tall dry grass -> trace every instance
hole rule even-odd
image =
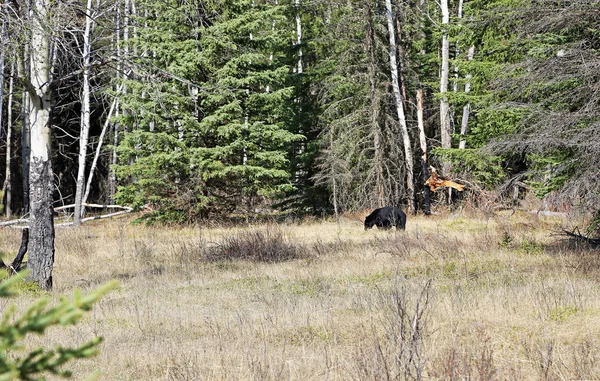
[[[541,380],[600,379],[600,252],[570,246],[553,233],[567,221],[520,213],[495,217],[451,215],[409,218],[406,232],[363,231],[361,221],[349,220],[241,227],[157,228],[134,226],[124,219],[87,225],[79,229],[57,229],[53,299],[79,288],[87,291],[115,277],[121,286],[103,298],[84,321],[73,328],[50,330],[45,336],[31,338],[30,345],[74,345],[99,334],[105,338],[99,356],[75,364],[75,379],[81,379],[95,369],[103,371],[102,380],[407,380]],[[4,229],[0,235],[0,249],[8,259],[19,246],[19,231]],[[11,302],[23,308],[30,303],[38,294],[24,292]]]

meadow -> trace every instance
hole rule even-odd
[[[98,356],[69,364],[77,381],[99,368],[102,380],[412,380],[569,380],[600,379],[600,251],[571,243],[558,232],[586,221],[515,212],[491,214],[462,213],[409,217],[406,231],[363,231],[361,215],[332,220],[267,223],[243,226],[151,227],[132,225],[127,218],[88,223],[79,229],[57,229],[53,293],[48,294],[54,301],[78,288],[86,293],[114,278],[120,286],[102,298],[82,322],[72,327],[52,329],[43,336],[29,338],[29,346],[72,346],[98,336],[104,337]],[[0,235],[0,250],[9,261],[19,247],[20,231],[5,228]],[[10,302],[22,310],[43,293],[22,290],[16,298],[1,301],[3,310]]]

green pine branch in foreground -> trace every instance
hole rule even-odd
[[[97,353],[97,347],[102,340],[101,336],[74,348],[64,348],[59,346],[53,349],[37,348],[30,351],[26,350],[23,342],[28,334],[33,333],[43,335],[46,329],[53,326],[63,326],[76,324],[93,305],[98,299],[116,286],[117,281],[112,281],[85,296],[76,290],[72,301],[63,297],[55,307],[48,307],[49,298],[43,297],[34,302],[21,316],[15,316],[15,307],[11,306],[4,312],[0,323],[0,381],[19,380],[31,381],[36,380],[44,380],[46,375],[51,374],[66,378],[71,376],[71,372],[61,368],[64,364],[72,360],[91,357]],[[13,295],[11,288],[29,273],[23,272],[0,283],[0,297],[8,297]]]

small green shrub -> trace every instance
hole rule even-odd
[[[550,311],[550,316],[551,320],[558,322],[564,322],[572,316],[576,315],[580,310],[578,307],[570,305],[566,305],[564,306],[559,306],[555,308]]]

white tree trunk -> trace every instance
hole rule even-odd
[[[468,123],[470,112],[470,103],[468,103],[463,107],[463,111],[461,123],[461,130],[460,134],[461,136],[459,144],[459,149],[466,149],[466,142],[465,138],[468,131]],[[465,93],[469,93],[471,84],[469,83],[472,77],[471,73],[466,75],[467,82],[465,85]],[[471,46],[468,52],[468,61],[472,61],[474,55],[474,51],[475,47]]]
[[[406,175],[406,184],[408,200],[408,208],[414,212],[414,191],[413,168],[413,157],[412,148],[407,126],[399,82],[396,53],[396,45],[391,0],[386,0],[386,13],[388,25],[390,67],[391,71],[392,85],[396,101],[396,109],[401,129],[401,133],[404,146]]]
[[[85,176],[87,149],[89,137],[90,121],[90,79],[91,71],[90,67],[91,59],[91,37],[93,28],[92,5],[92,0],[87,0],[86,11],[86,23],[83,38],[83,67],[82,96],[81,101],[82,105],[79,142],[78,171],[76,183],[76,190],[74,212],[74,227],[80,226],[80,222],[84,211],[82,207],[83,200]]]
[[[449,22],[449,17],[448,0],[441,0],[442,20],[442,26],[443,30],[441,56],[440,89],[441,98],[440,101],[440,114],[441,136],[441,144],[442,148],[451,148],[451,128],[450,121],[449,104],[447,96],[449,77],[449,39],[447,29]]]
[[[101,132],[98,143],[89,173],[85,188],[85,192],[82,199],[82,205],[87,203],[87,201],[91,187],[91,185],[98,160],[100,156],[101,150],[103,144],[104,138],[110,124],[110,120],[115,110],[118,102],[116,97],[112,103],[108,114]]]
[[[31,151],[30,158],[30,233],[28,266],[31,270],[31,279],[37,283],[42,289],[47,290],[52,289],[52,274],[54,258],[54,226],[52,209],[53,199],[53,182],[52,165],[50,149],[51,145],[50,112],[52,102],[50,88],[50,51],[50,38],[46,29],[42,24],[48,16],[47,3],[43,0],[33,0],[32,5],[33,10],[32,17],[30,63],[30,82],[28,87],[30,98]]]

